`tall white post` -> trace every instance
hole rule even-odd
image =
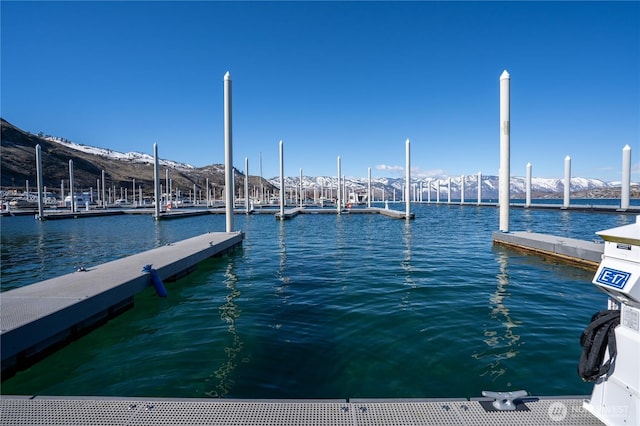
[[[224,131],[225,153],[225,191],[226,195],[225,199],[226,207],[226,232],[233,232],[234,224],[233,220],[234,198],[233,175],[232,140],[232,96],[231,77],[228,71],[224,74]]]
[[[105,171],[103,170],[101,171],[102,185],[102,198],[103,208],[106,209],[107,207],[106,192],[106,188]]]
[[[154,143],[153,147],[154,153],[154,196],[155,200],[154,213],[154,217],[157,221],[160,216],[160,206],[161,202],[160,185],[160,179],[159,175],[160,171],[159,166],[158,150],[157,143]]]
[[[70,182],[70,186],[71,208],[71,212],[75,213],[76,209],[75,203],[74,188],[74,171],[73,160],[69,160],[69,166]]]
[[[368,182],[367,203],[367,207],[370,208],[371,208],[371,199],[372,195],[371,188],[371,169],[372,168],[368,167]]]
[[[341,159],[339,155],[337,158],[337,168],[338,178],[337,199],[337,213],[341,215],[342,205],[342,188],[341,167]]]
[[[37,178],[38,205],[38,219],[44,219],[43,212],[43,182],[42,167],[41,152],[41,148],[40,144],[36,144],[36,156]]]
[[[460,193],[460,203],[461,205],[464,204],[465,200],[465,176],[463,175],[461,176]]]
[[[531,204],[531,195],[532,173],[532,167],[531,163],[527,163],[526,168],[526,183],[525,181],[526,188],[526,192],[525,207],[529,207]]]
[[[482,196],[482,174],[479,170],[477,177],[477,205],[479,205],[481,204]]]
[[[451,177],[448,177],[447,182],[447,195],[448,199],[447,203],[450,204],[451,202]]]
[[[568,208],[570,204],[570,194],[571,172],[571,158],[567,155],[564,161],[564,191],[563,208]]]
[[[132,202],[135,207],[136,204],[136,182],[134,177],[132,180]]]
[[[300,202],[300,206],[302,209],[304,200],[303,187],[303,177],[302,168],[300,168],[299,171],[299,182]]]
[[[500,221],[499,228],[501,232],[509,232],[510,174],[510,74],[505,70],[500,77],[500,158],[499,191]]]
[[[431,203],[431,179],[427,179],[427,203]]]
[[[410,168],[410,142],[408,138],[405,143],[406,147],[406,172],[405,195],[405,215],[406,219],[410,219],[410,206],[411,202],[410,197],[410,181],[411,177]]]
[[[440,180],[438,179],[436,179],[436,203],[439,204],[440,202]]]
[[[245,157],[245,179],[244,183],[245,201],[245,214],[249,214],[250,210],[249,193],[249,164],[248,157]]]
[[[631,170],[631,149],[628,144],[623,148],[622,155],[622,169],[621,192],[621,204],[620,208],[624,210],[628,210],[630,203],[630,192]]]
[[[206,199],[207,205],[206,203],[207,208],[210,208],[211,205],[210,192],[209,178],[206,178]]]
[[[284,175],[283,145],[283,142],[284,141],[280,140],[279,145],[279,155],[280,177],[280,219],[284,221],[285,192]]]

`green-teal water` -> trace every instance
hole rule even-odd
[[[535,395],[589,394],[593,385],[582,383],[575,370],[580,353],[579,336],[593,313],[605,307],[606,297],[591,284],[592,272],[493,246],[491,234],[498,226],[498,208],[446,205],[412,206],[417,218],[409,222],[376,215],[303,215],[281,223],[271,215],[236,216],[235,225],[246,233],[243,248],[223,257],[210,259],[200,264],[197,271],[177,282],[166,284],[170,296],[161,300],[151,288],[135,297],[135,307],[2,384],[2,394],[89,395],[258,398],[455,397],[480,396],[482,390],[526,390]],[[147,216],[124,216],[43,222],[27,217],[2,218],[2,290],[73,271],[75,265],[88,266],[210,231],[224,231],[224,216],[210,215],[157,223]],[[510,228],[590,240],[598,239],[594,232],[634,222],[634,216],[559,211],[515,209],[511,213]]]

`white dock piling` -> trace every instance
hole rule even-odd
[[[410,169],[410,142],[407,138],[405,143],[406,147],[406,172],[405,195],[405,215],[406,219],[410,219],[411,214],[410,211],[410,180],[411,176]]]
[[[436,179],[435,184],[436,182],[436,203],[439,204],[440,202],[440,179]]]
[[[368,184],[367,203],[367,207],[370,208],[371,208],[371,199],[372,195],[371,190],[371,169],[372,168],[368,167]]]
[[[526,168],[526,184],[525,182],[526,188],[525,203],[525,207],[529,207],[531,204],[531,195],[532,173],[532,167],[531,163],[527,163]]]
[[[101,171],[102,187],[102,204],[104,209],[108,208],[107,207],[106,196],[106,190],[105,171],[103,170]]]
[[[567,155],[564,161],[564,189],[563,208],[568,208],[570,204],[570,194],[571,172],[571,158]]]
[[[302,168],[300,168],[299,171],[299,182],[300,202],[300,208],[304,207],[303,206],[304,199],[303,188],[303,175]]]
[[[43,220],[43,182],[42,169],[41,152],[41,148],[40,144],[36,144],[36,156],[37,178],[38,205],[38,219]]]
[[[132,180],[132,202],[135,207],[136,205],[136,181],[134,177]]]
[[[160,216],[160,207],[161,201],[160,188],[159,165],[158,150],[157,143],[154,143],[153,147],[154,155],[154,195],[155,199],[154,216],[155,219],[158,220]]]
[[[74,171],[73,160],[69,160],[69,166],[70,184],[70,188],[71,208],[71,212],[75,213],[76,211],[75,201],[74,190]]]
[[[245,201],[245,213],[248,214],[250,213],[249,190],[249,162],[248,157],[245,157],[245,179],[244,183]]]
[[[431,184],[432,180],[431,179],[427,179],[427,203],[431,203]]]
[[[510,75],[505,69],[500,77],[500,162],[499,185],[499,198],[500,218],[499,229],[503,232],[509,232],[510,175]]]
[[[226,232],[233,232],[234,226],[233,218],[234,198],[233,175],[232,140],[232,108],[231,77],[228,71],[224,74],[224,131],[225,153],[225,191],[226,195],[225,199],[226,207]]]
[[[448,177],[447,182],[447,199],[448,199],[447,203],[450,204],[451,202],[451,177]]]
[[[630,203],[630,192],[631,170],[631,150],[630,145],[626,144],[622,151],[622,169],[621,192],[621,203],[620,208],[624,210],[628,210]]]
[[[477,205],[479,205],[481,204],[482,194],[482,173],[479,171],[477,175]]]
[[[341,159],[339,155],[337,158],[337,168],[338,178],[337,199],[336,207],[337,209],[337,214],[341,214],[342,207],[342,203],[341,174]]]
[[[461,205],[464,204],[465,200],[465,175],[462,175],[461,177],[460,192],[460,203]]]
[[[279,215],[280,220],[284,220],[285,218],[284,214],[285,204],[284,167],[283,152],[283,142],[281,139],[279,142],[279,157],[280,179],[280,217]]]

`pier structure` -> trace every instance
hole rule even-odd
[[[436,425],[477,426],[510,425],[599,426],[604,424],[582,407],[584,397],[577,396],[561,397],[540,397],[528,396],[516,401],[515,411],[499,411],[493,407],[493,399],[484,397],[475,398],[409,399],[366,399],[276,400],[144,398],[21,396],[4,396],[0,401],[0,424],[7,425],[39,424],[56,425],[90,424],[98,426],[107,425],[210,425],[229,426],[252,425],[326,425],[347,426],[370,425]]]
[[[224,132],[225,154],[225,191],[226,213],[226,232],[233,232],[234,226],[233,210],[234,206],[234,192],[233,169],[232,140],[232,108],[231,77],[229,72],[227,71],[224,76]]]
[[[600,263],[602,255],[604,251],[604,245],[599,243],[538,233],[526,232],[493,232],[493,241],[494,245],[504,246],[527,253],[533,254],[552,259],[579,266],[595,271]]]
[[[500,159],[499,182],[499,203],[500,209],[499,230],[505,232],[509,232],[509,214],[510,192],[510,75],[505,69],[500,77]]]
[[[175,280],[194,270],[200,262],[210,257],[220,255],[241,245],[245,235],[237,233],[208,233],[99,265],[80,268],[75,272],[4,292],[0,300],[0,362],[3,380],[16,372],[32,364],[58,348],[84,334],[127,309],[133,306],[133,296],[148,287],[151,282],[150,275],[142,271],[144,265],[152,265],[161,280]]]

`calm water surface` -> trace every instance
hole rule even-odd
[[[589,394],[592,386],[582,383],[575,370],[580,353],[579,336],[593,313],[605,307],[606,298],[590,283],[593,273],[492,246],[491,233],[498,227],[498,208],[448,205],[413,206],[417,218],[410,222],[373,215],[302,215],[282,223],[270,215],[236,216],[236,228],[246,232],[242,250],[203,262],[195,273],[167,286],[170,296],[160,300],[151,288],[135,297],[135,307],[31,368],[2,383],[2,394],[18,394],[268,398],[445,397],[479,396],[482,390],[526,390],[535,395]],[[30,217],[2,218],[2,286],[4,290],[73,271],[75,265],[89,266],[206,232],[224,230],[224,216],[213,215],[161,222],[137,215],[62,221],[39,222]],[[634,222],[634,216],[557,211],[513,209],[511,213],[511,230],[526,230],[589,240],[599,239],[594,232]]]

